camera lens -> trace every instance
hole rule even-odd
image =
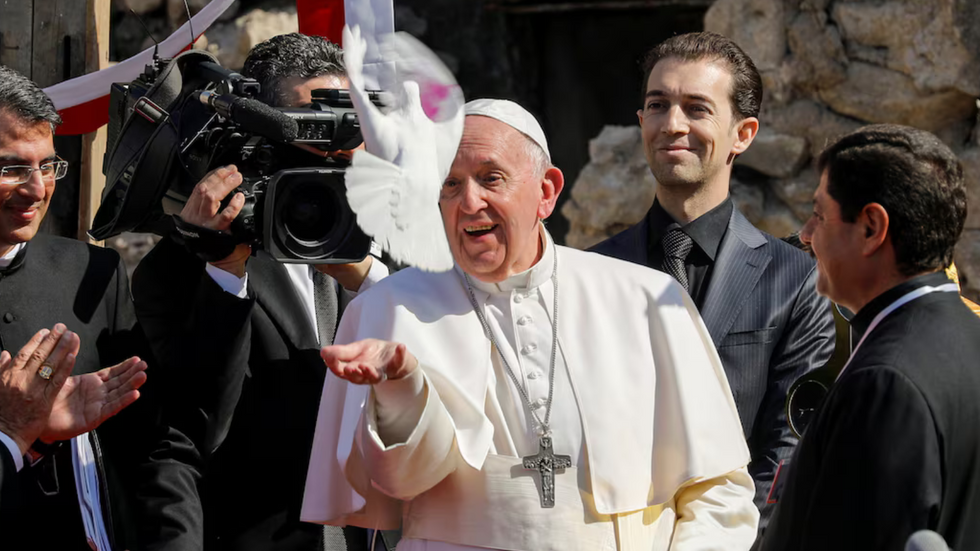
[[[281,220],[286,233],[298,242],[305,246],[314,247],[324,244],[329,238],[334,229],[336,216],[338,212],[338,204],[335,190],[331,187],[309,183],[301,183],[294,188],[283,201],[281,215]]]
[[[353,233],[357,233],[356,223],[346,200],[342,170],[311,171],[304,168],[280,172],[273,182],[274,210],[271,222],[274,229],[276,243],[292,258],[313,260],[330,258],[337,251],[343,248]]]

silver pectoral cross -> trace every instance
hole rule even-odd
[[[551,436],[541,436],[539,443],[539,452],[535,455],[523,457],[523,465],[525,469],[537,470],[541,478],[541,508],[551,508],[555,507],[554,478],[556,470],[562,471],[566,468],[571,467],[571,458],[567,455],[554,455]]]

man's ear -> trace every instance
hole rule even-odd
[[[736,123],[736,140],[733,145],[731,152],[732,155],[738,155],[747,150],[758,133],[759,127],[759,120],[755,117],[748,117]]]
[[[861,224],[864,234],[864,243],[862,248],[862,252],[866,257],[875,254],[883,245],[887,239],[890,220],[887,212],[883,206],[877,203],[869,203],[862,210],[858,218],[858,223]]]
[[[643,126],[643,109],[638,109],[636,113],[636,114],[638,118],[638,122],[641,127]]]
[[[541,186],[542,194],[537,213],[539,219],[545,219],[549,217],[555,208],[558,197],[563,189],[564,183],[564,176],[560,169],[554,167],[550,167],[541,178]]]

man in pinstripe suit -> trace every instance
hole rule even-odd
[[[815,293],[815,263],[807,254],[757,229],[736,210],[728,193],[733,159],[749,147],[759,128],[758,114],[762,97],[762,81],[750,58],[730,39],[711,33],[693,33],[670,38],[650,51],[644,65],[646,75],[642,109],[638,113],[647,160],[659,186],[654,204],[643,221],[593,248],[598,252],[671,273],[688,291],[698,307],[725,368],[753,459],[749,467],[757,488],[755,501],[761,512],[760,531],[764,528],[778,493],[769,494],[781,462],[788,460],[797,441],[788,427],[785,408],[786,394],[791,384],[802,375],[826,363],[834,349],[834,326],[829,302]]]

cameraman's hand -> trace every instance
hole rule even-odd
[[[365,280],[371,268],[373,260],[372,256],[368,255],[365,259],[359,262],[350,264],[319,264],[314,266],[315,269],[333,278],[342,286],[350,292],[357,293]]]
[[[243,193],[236,193],[227,206],[221,210],[221,202],[229,193],[242,184],[243,178],[234,164],[212,170],[195,187],[180,213],[181,218],[188,223],[215,230],[226,231],[244,206],[245,200]],[[231,255],[221,260],[211,263],[216,267],[233,274],[240,278],[245,276],[245,264],[251,252],[249,244],[239,244]]]

